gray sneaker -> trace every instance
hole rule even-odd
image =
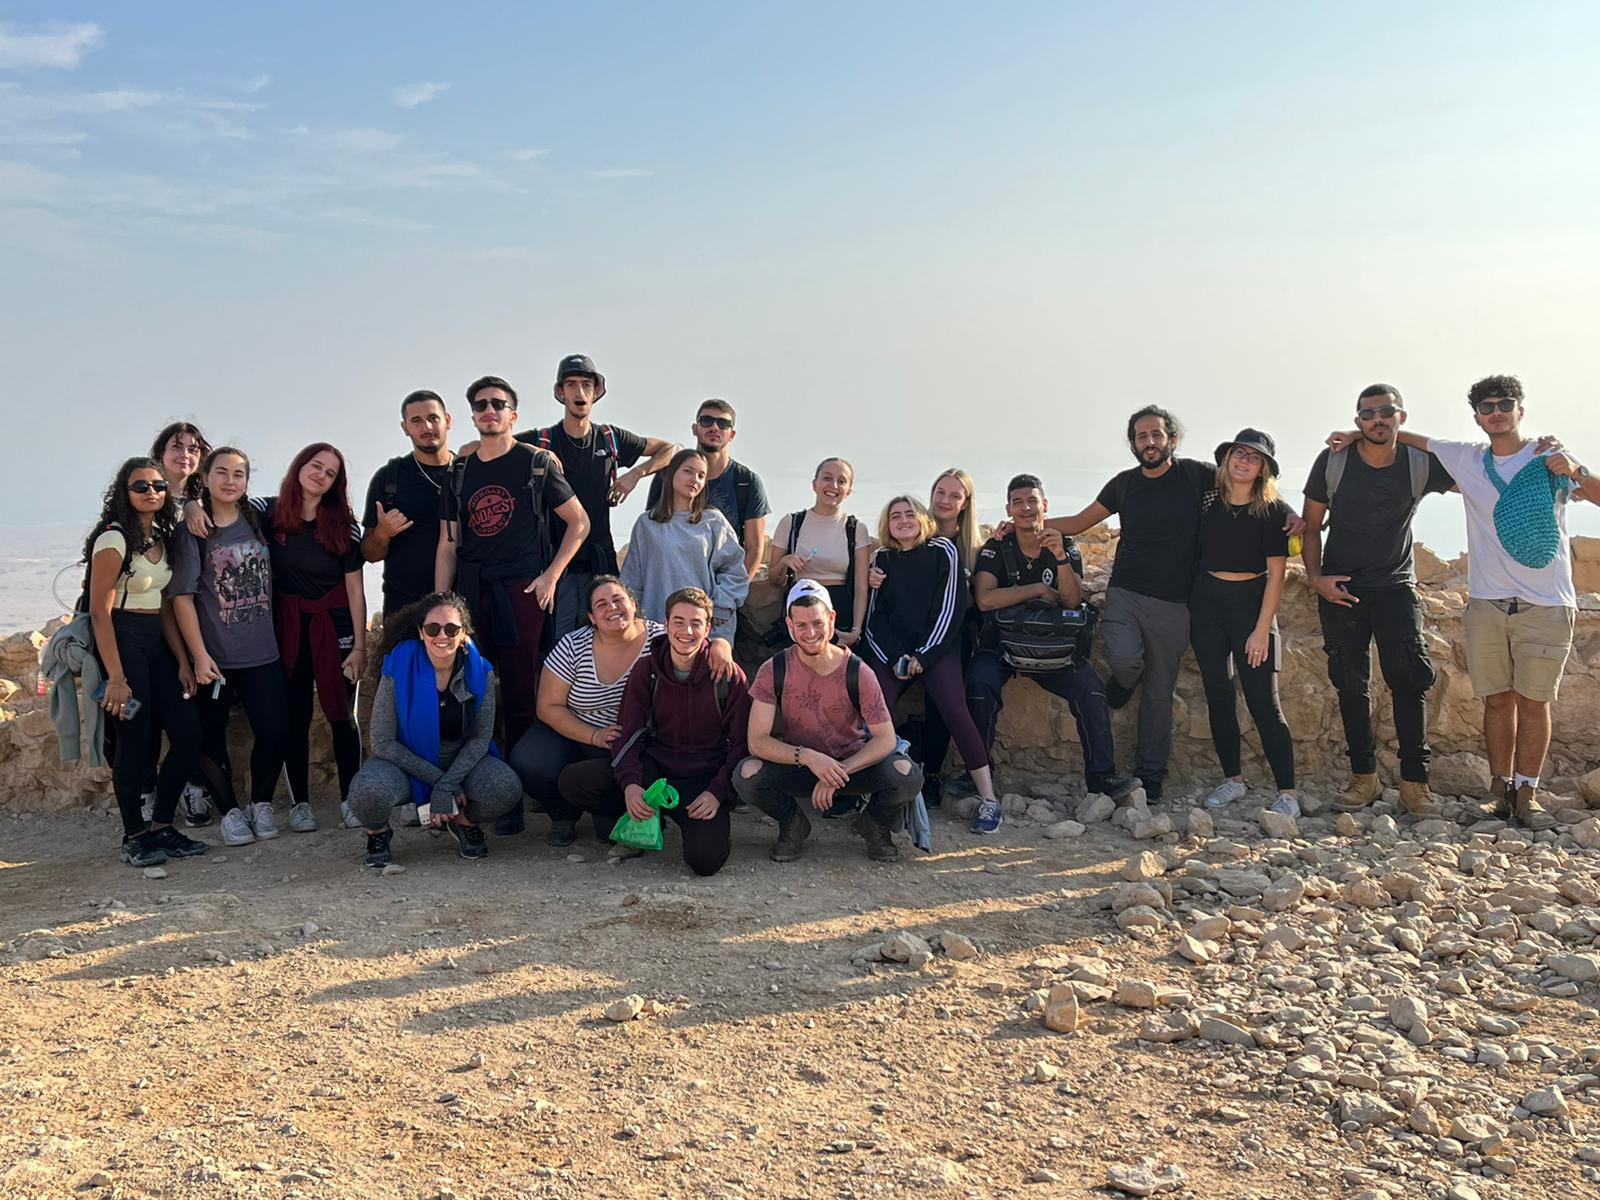
[[[222,818],[220,827],[223,843],[229,846],[241,846],[253,843],[257,839],[242,809],[235,808],[228,811]]]
[[[1206,808],[1217,809],[1226,807],[1235,801],[1243,798],[1248,792],[1247,786],[1240,780],[1227,778],[1208,795],[1204,803]]]
[[[209,794],[205,788],[193,783],[187,783],[180,799],[180,807],[185,825],[192,827],[208,825],[212,818],[212,809]]]
[[[341,801],[340,810],[343,827],[347,829],[363,828],[362,823],[353,813],[348,800]]]
[[[278,837],[280,833],[271,805],[264,802],[251,804],[248,818],[255,836],[259,840],[270,840]]]
[[[295,832],[314,832],[318,827],[310,803],[303,801],[292,805],[289,815],[289,828]]]

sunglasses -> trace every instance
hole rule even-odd
[[[1386,419],[1392,418],[1401,410],[1398,406],[1391,404],[1374,407],[1364,407],[1359,409],[1357,413],[1358,419],[1365,421],[1370,421],[1380,416]]]
[[[445,636],[453,638],[462,632],[463,626],[456,623],[444,623],[430,622],[422,625],[421,630],[429,638],[438,637],[442,631]]]
[[[474,412],[480,413],[492,407],[497,412],[516,407],[511,401],[498,397],[485,399],[475,399],[470,402],[471,407]]]
[[[733,429],[734,421],[730,418],[708,414],[702,414],[697,417],[697,423],[700,427],[708,429],[714,427],[726,431]]]
[[[1517,407],[1518,402],[1513,399],[1501,399],[1499,400],[1486,400],[1477,402],[1474,406],[1477,413],[1484,416],[1490,415],[1497,410],[1504,413],[1509,413]]]
[[[159,494],[168,492],[169,484],[164,480],[153,481],[147,480],[138,480],[128,483],[128,489],[137,494],[143,495],[153,491]]]

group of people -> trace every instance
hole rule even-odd
[[[1275,810],[1297,814],[1294,741],[1278,700],[1279,612],[1290,554],[1299,553],[1318,599],[1331,682],[1338,694],[1352,773],[1339,805],[1358,809],[1382,795],[1371,716],[1370,644],[1393,696],[1403,807],[1419,816],[1439,811],[1428,787],[1427,694],[1433,683],[1412,562],[1411,519],[1425,494],[1459,489],[1466,506],[1470,562],[1466,650],[1495,781],[1486,811],[1548,829],[1537,791],[1576,606],[1563,510],[1573,496],[1600,502],[1600,484],[1557,442],[1524,437],[1522,384],[1510,375],[1480,379],[1467,395],[1485,442],[1450,442],[1413,435],[1398,388],[1376,383],[1357,397],[1354,430],[1335,434],[1310,469],[1299,515],[1281,498],[1276,444],[1266,432],[1244,428],[1205,461],[1178,456],[1182,429],[1169,411],[1150,405],[1129,417],[1126,439],[1135,460],[1077,514],[1052,517],[1042,480],[1020,473],[1007,484],[1004,523],[981,541],[971,476],[954,468],[936,477],[928,498],[894,496],[872,526],[845,511],[856,480],[848,460],[828,457],[813,473],[814,503],[766,528],[770,510],[759,475],[730,457],[738,414],[720,398],[697,407],[687,447],[594,420],[607,381],[587,356],[569,355],[555,373],[560,422],[522,432],[515,388],[490,375],[465,390],[476,439],[452,450],[452,415],[438,393],[417,390],[400,402],[400,427],[411,448],[374,473],[359,521],[351,506],[345,456],[324,442],[297,453],[272,497],[250,496],[251,460],[180,421],[119,469],[86,544],[83,603],[103,721],[89,725],[111,756],[126,862],[142,867],[207,849],[175,826],[219,820],[226,846],[279,836],[272,798],[284,774],[291,831],[317,828],[308,782],[310,718],[318,705],[330,724],[344,826],[366,830],[368,866],[390,863],[396,819],[450,831],[467,859],[488,855],[486,832],[522,833],[528,802],[549,818],[548,844],[571,845],[586,814],[604,839],[622,816],[675,823],[687,867],[708,876],[728,861],[733,811],[753,805],[778,822],[773,861],[799,859],[815,818],[851,815],[872,860],[897,857],[891,831],[918,795],[938,805],[951,740],[978,801],[972,831],[993,833],[1004,818],[989,757],[1007,682],[1024,673],[1067,703],[1077,725],[1087,791],[1161,801],[1171,751],[1173,694],[1183,653],[1192,646],[1204,684],[1219,781],[1205,803],[1220,808],[1246,795],[1236,698],[1241,689],[1272,775]],[[368,647],[363,565],[383,562],[381,669],[365,748],[355,718]],[[1121,527],[1109,585],[1098,606],[1086,596],[1076,536],[1115,515]],[[736,638],[762,567],[782,598],[781,619]],[[252,734],[247,798],[236,789],[226,735],[234,706],[243,707]],[[649,478],[649,498],[619,566],[609,511]],[[1110,713],[1139,697],[1132,772],[1119,773]],[[909,742],[892,718],[897,700],[920,681],[926,714]],[[1110,679],[1088,661],[1097,635]]]

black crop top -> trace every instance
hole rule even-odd
[[[1199,566],[1203,571],[1258,574],[1267,570],[1267,559],[1288,556],[1288,537],[1283,526],[1293,513],[1281,499],[1273,501],[1262,515],[1251,515],[1248,506],[1231,506],[1217,491],[1209,491],[1203,496],[1199,538]]]

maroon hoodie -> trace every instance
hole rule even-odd
[[[723,804],[732,803],[732,772],[746,756],[750,702],[746,677],[737,665],[729,682],[722,713],[718,714],[715,686],[705,649],[695,658],[688,681],[679,682],[674,671],[669,640],[661,634],[653,641],[648,657],[639,660],[630,673],[621,705],[619,743],[627,747],[616,760],[615,777],[619,786],[645,786],[656,777],[693,778],[712,776],[706,789]],[[652,720],[652,676],[655,680],[653,705],[654,735],[633,736]],[[686,804],[694,797],[681,797]]]

